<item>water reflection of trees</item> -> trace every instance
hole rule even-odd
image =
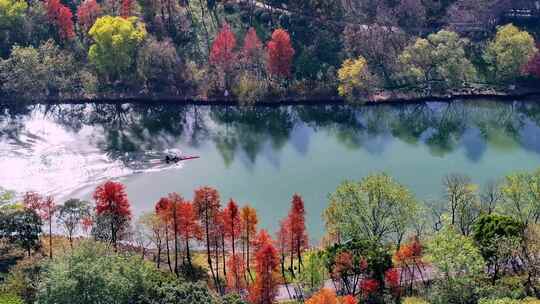
[[[469,159],[476,161],[480,160],[488,145],[491,149],[509,150],[520,146],[540,154],[540,141],[536,140],[540,131],[540,104],[525,102],[505,103],[495,102],[457,102],[453,103],[436,103],[393,106],[387,105],[358,107],[333,105],[321,106],[269,107],[243,108],[239,107],[179,106],[168,104],[107,104],[0,107],[0,135],[16,138],[26,119],[37,112],[76,133],[86,126],[91,127],[101,135],[98,148],[118,159],[124,160],[125,155],[138,155],[150,150],[158,151],[177,146],[195,149],[205,144],[214,144],[221,155],[226,165],[230,164],[241,154],[246,157],[248,162],[254,163],[259,155],[268,152],[279,153],[288,142],[302,140],[304,148],[306,138],[317,132],[325,132],[336,139],[338,143],[351,149],[365,149],[372,153],[380,153],[385,149],[384,142],[388,140],[398,140],[408,145],[425,145],[433,155],[443,156],[463,146]],[[304,130],[292,136],[295,130]]]

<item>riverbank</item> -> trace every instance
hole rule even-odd
[[[483,90],[465,90],[442,93],[428,94],[420,94],[412,92],[394,91],[380,91],[365,99],[355,102],[351,102],[337,95],[303,96],[270,97],[247,106],[268,106],[311,105],[338,105],[342,104],[357,105],[402,104],[409,104],[422,103],[430,101],[445,102],[488,99],[496,101],[528,100],[540,97],[540,89],[523,87],[510,90],[487,89]],[[105,104],[138,103],[142,104],[161,103],[173,103],[177,105],[209,105],[236,106],[241,104],[235,97],[209,97],[203,98],[196,96],[147,95],[107,94],[103,94],[89,98],[39,98],[35,100],[20,100],[16,98],[0,98],[0,105],[29,104],[79,104],[92,103]]]

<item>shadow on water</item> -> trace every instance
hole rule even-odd
[[[326,134],[348,150],[363,150],[372,155],[383,154],[392,142],[399,141],[411,147],[426,148],[432,156],[443,158],[457,149],[463,148],[467,159],[472,162],[480,161],[488,148],[504,151],[519,149],[540,153],[540,105],[534,102],[509,102],[481,101],[477,102],[431,103],[359,107],[338,105],[296,106],[245,108],[230,106],[185,106],[166,104],[107,104],[39,105],[0,107],[0,164],[19,172],[4,170],[0,173],[0,182],[21,191],[31,186],[43,189],[47,186],[53,186],[53,192],[70,192],[81,184],[95,183],[99,180],[170,167],[158,165],[164,149],[179,148],[190,154],[196,154],[203,147],[210,145],[216,148],[226,168],[238,160],[249,169],[263,156],[276,168],[280,168],[280,152],[288,143],[303,157],[309,156],[311,138],[318,133]],[[28,178],[37,174],[41,178],[50,178],[55,175],[67,174],[61,167],[83,176],[75,178],[70,186],[61,186],[66,175],[45,183],[34,178],[34,185],[27,185]]]

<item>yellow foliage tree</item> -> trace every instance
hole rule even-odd
[[[363,56],[356,59],[348,59],[343,62],[341,67],[338,71],[338,81],[339,79],[338,91],[339,95],[344,97],[350,101],[353,101],[360,97],[366,97],[371,93],[376,82],[373,75],[370,71],[366,60]]]
[[[89,50],[88,56],[91,63],[93,63],[100,74],[109,77],[110,80],[116,80],[129,71],[133,67],[134,59],[136,55],[136,49],[146,36],[146,32],[144,24],[137,21],[135,17],[129,18],[105,16],[97,19],[89,31],[89,35],[94,41]]]

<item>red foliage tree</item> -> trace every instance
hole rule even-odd
[[[161,223],[164,227],[165,239],[165,243],[167,259],[167,263],[170,271],[173,272],[173,270],[170,255],[170,245],[169,247],[170,239],[169,235],[171,230],[170,228],[172,224],[172,216],[171,212],[172,208],[171,205],[172,203],[168,197],[161,197],[155,205],[155,213],[159,218]]]
[[[131,16],[132,14],[133,4],[133,0],[122,0],[121,3],[121,15],[123,18],[127,18]]]
[[[386,287],[389,289],[394,296],[399,297],[400,293],[400,276],[399,271],[395,268],[390,268],[385,272],[384,279]]]
[[[223,211],[224,232],[226,237],[228,238],[232,249],[232,255],[236,257],[235,245],[236,241],[240,238],[241,228],[240,211],[238,206],[234,200],[230,199],[230,200],[227,206]],[[236,282],[239,282],[240,277],[236,277]],[[239,286],[237,283],[236,285],[235,285],[239,292]],[[235,273],[238,274],[238,272]]]
[[[295,255],[299,262],[299,266],[303,266],[302,257],[302,253],[306,248],[308,244],[307,238],[308,240],[305,224],[305,211],[304,204],[303,200],[300,195],[294,193],[291,203],[291,208],[288,215],[287,220],[288,226],[289,226],[288,230],[290,234],[290,263],[291,271],[293,271],[293,258]]]
[[[227,23],[224,23],[221,29],[213,43],[211,47],[210,54],[210,63],[226,72],[231,70],[235,61],[236,57],[234,50],[236,46],[236,38],[230,27]]]
[[[117,239],[119,232],[125,229],[129,224],[131,217],[130,204],[125,190],[125,186],[118,182],[108,181],[97,187],[93,195],[93,197],[96,202],[96,216],[103,216],[108,218],[111,241],[116,251],[117,247]]]
[[[524,73],[535,77],[540,79],[540,51],[538,51],[529,61],[525,66],[524,69]],[[540,44],[536,47],[540,50]]]
[[[94,0],[86,0],[80,4],[77,9],[77,21],[79,25],[83,30],[84,32],[88,32],[89,30],[101,13],[101,8],[99,4]]]
[[[81,222],[82,226],[83,229],[85,233],[89,234],[94,223],[92,217],[88,216],[86,217],[84,217]]]
[[[259,240],[265,244],[260,243],[256,252],[256,276],[254,284],[251,287],[249,291],[249,299],[252,304],[269,304],[273,303],[278,290],[279,276],[277,269],[279,262],[276,249],[273,245],[271,240],[268,236],[268,233],[263,232]]]
[[[291,44],[290,37],[286,30],[281,29],[277,29],[273,32],[271,40],[267,44],[268,54],[267,69],[269,74],[274,75],[280,77],[289,77],[291,73],[292,60],[295,52]]]
[[[277,233],[276,240],[277,245],[280,256],[280,260],[282,276],[285,277],[285,262],[287,253],[291,251],[290,248],[290,235],[288,217],[280,221],[280,227]]]
[[[60,0],[47,0],[46,3],[47,15],[49,19],[49,22],[53,23],[57,28],[58,34],[61,39],[72,39],[75,35],[73,26],[72,13],[70,9],[66,6],[61,3]]]
[[[414,282],[419,276],[425,284],[423,276],[423,253],[422,246],[418,238],[414,237],[411,241],[405,244],[401,245],[394,255],[394,259],[396,266],[400,267],[401,271],[400,277],[402,278],[400,283],[404,286],[409,286],[409,290],[412,290]]]
[[[220,211],[220,197],[217,190],[207,186],[199,188],[195,192],[193,202],[197,216],[204,230],[204,239],[206,243],[207,260],[215,286],[220,289],[220,287],[217,270],[213,268],[211,253],[211,244],[213,240],[212,232],[216,224]]]
[[[186,254],[190,270],[193,266],[191,257],[190,246],[190,240],[202,240],[202,229],[197,219],[197,217],[193,203],[186,201],[179,204],[179,224],[178,229],[180,238],[184,242],[186,249]]]
[[[363,297],[367,298],[368,297],[372,294],[378,291],[379,287],[379,282],[375,279],[369,278],[367,278],[360,281],[360,289]]]
[[[23,198],[23,204],[25,208],[32,209],[44,222],[48,223],[49,233],[49,257],[52,258],[52,221],[53,217],[57,210],[57,206],[54,201],[53,197],[49,196],[45,198],[35,192],[26,192]]]
[[[246,270],[243,258],[237,254],[235,255],[230,255],[227,261],[227,268],[229,269],[227,277],[227,284],[229,288],[234,289],[238,291],[246,287],[246,282],[244,278],[244,274]]]
[[[245,264],[247,268],[247,271],[251,277],[250,260],[250,246],[256,234],[258,221],[256,210],[247,204],[246,206],[242,207],[240,213],[242,232],[241,234],[243,246],[243,252],[245,252]]]
[[[358,302],[354,296],[350,295],[345,295],[347,296],[342,297],[341,302],[341,304],[358,304]]]
[[[255,28],[251,27],[244,38],[243,47],[241,51],[242,57],[246,63],[252,63],[261,55],[262,51],[262,43],[258,37]]]

